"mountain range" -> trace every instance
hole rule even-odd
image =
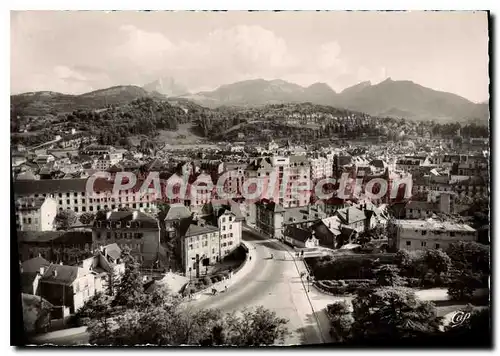
[[[369,82],[363,82],[345,89],[338,93],[325,83],[316,83],[306,87],[282,80],[266,80],[262,79],[248,80],[222,86],[212,91],[205,91],[192,94],[181,84],[170,78],[163,78],[147,84],[143,87],[129,85],[112,87],[78,95],[71,95],[46,91],[26,93],[11,96],[11,103],[20,115],[44,115],[49,113],[66,112],[81,109],[98,109],[110,105],[122,105],[140,97],[150,97],[162,100],[176,100],[189,101],[210,108],[225,106],[259,106],[271,104],[309,102],[314,104],[327,105],[366,113],[375,116],[402,117],[413,120],[434,120],[438,122],[448,122],[452,121],[489,123],[489,103],[475,103],[455,94],[430,89],[410,81],[396,81],[389,78],[375,85]]]
[[[402,117],[417,120],[456,121],[466,121],[479,120],[487,123],[489,116],[488,103],[475,103],[455,94],[430,89],[410,81],[395,81],[389,78],[375,85],[369,82],[362,82],[337,93],[325,83],[316,83],[306,87],[280,80],[269,80],[258,79],[244,81],[222,86],[213,91],[181,96],[206,107],[233,106],[256,106],[280,103],[310,102],[314,104],[328,105],[367,113],[376,116]]]

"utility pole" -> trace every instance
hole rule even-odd
[[[200,258],[199,254],[196,254],[196,278],[199,278],[200,267],[199,269]]]

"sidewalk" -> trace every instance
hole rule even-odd
[[[251,243],[247,241],[241,242],[248,248],[248,252],[242,266],[238,271],[234,272],[230,278],[226,280],[217,283],[211,286],[206,289],[193,294],[193,300],[202,300],[206,299],[210,297],[212,288],[215,288],[219,290],[219,292],[227,286],[228,290],[233,285],[237,283],[249,273],[252,269],[256,262],[255,250],[255,246]]]
[[[38,342],[47,342],[52,341],[56,339],[72,336],[81,334],[86,333],[87,326],[82,326],[82,327],[70,328],[46,333],[34,336],[31,340]]]

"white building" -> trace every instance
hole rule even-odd
[[[333,155],[329,155],[325,157],[323,156],[319,157],[310,159],[311,171],[311,180],[317,180],[329,177],[332,177],[333,173]]]
[[[446,250],[451,243],[462,241],[477,241],[477,231],[468,225],[445,221],[438,221],[431,219],[427,220],[395,220],[389,227],[389,245],[398,249],[413,250],[420,250],[428,248],[442,249]]]
[[[221,210],[218,219],[218,225],[220,233],[220,254],[222,258],[227,255],[233,250],[240,245],[241,241],[242,229],[242,223],[240,219],[238,219],[236,215],[229,210]]]
[[[36,198],[19,198],[16,202],[16,229],[19,231],[50,231],[54,230],[54,222],[57,212],[57,204],[54,198],[47,197],[40,197]]]
[[[94,184],[93,195],[89,197],[86,191],[87,179],[59,179],[57,180],[38,180],[34,181],[30,180],[14,182],[14,191],[17,198],[26,198],[51,197],[55,199],[58,211],[70,209],[77,213],[90,212],[94,213],[103,209],[107,209],[114,210],[123,207],[141,211],[152,211],[156,209],[156,201],[162,197],[158,197],[154,188],[148,188],[142,195],[139,190],[142,186],[143,181],[138,181],[134,187],[126,190],[122,190],[117,194],[113,194],[113,181],[96,180]]]

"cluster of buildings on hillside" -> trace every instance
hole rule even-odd
[[[217,264],[241,245],[243,223],[296,247],[318,247],[340,249],[356,247],[367,238],[377,239],[389,249],[403,249],[446,248],[451,242],[477,240],[477,231],[452,216],[467,210],[474,200],[489,197],[488,153],[477,150],[473,152],[422,152],[405,146],[375,145],[369,149],[337,148],[308,149],[290,145],[280,146],[272,141],[265,149],[265,156],[233,155],[212,153],[209,158],[188,157],[172,154],[161,157],[94,144],[83,146],[77,141],[75,147],[38,152],[18,151],[13,157],[14,198],[19,255],[22,266],[23,292],[42,296],[52,304],[66,306],[62,313],[72,313],[96,292],[107,289],[113,273],[123,271],[122,251],[127,249],[145,269],[181,272],[185,275],[203,265]],[[128,188],[114,192],[114,180],[118,173],[134,173],[138,180]],[[362,190],[380,180],[387,182],[389,189],[385,195],[373,199]],[[70,210],[78,219],[65,230],[56,230],[56,215]],[[318,199],[313,186],[324,179],[337,179],[325,189],[332,193],[328,199]],[[338,196],[339,181],[342,176],[362,189],[357,192],[350,191],[347,197]],[[98,171],[106,171],[110,177],[95,180],[91,194],[87,190],[88,178]],[[152,184],[143,190],[144,182],[152,171],[159,176],[161,191]],[[268,187],[250,199],[253,183]],[[216,188],[223,176],[223,194]],[[378,229],[388,232],[380,236],[371,232]],[[309,189],[299,189],[304,182],[310,184]],[[171,188],[172,195],[165,194]]]

